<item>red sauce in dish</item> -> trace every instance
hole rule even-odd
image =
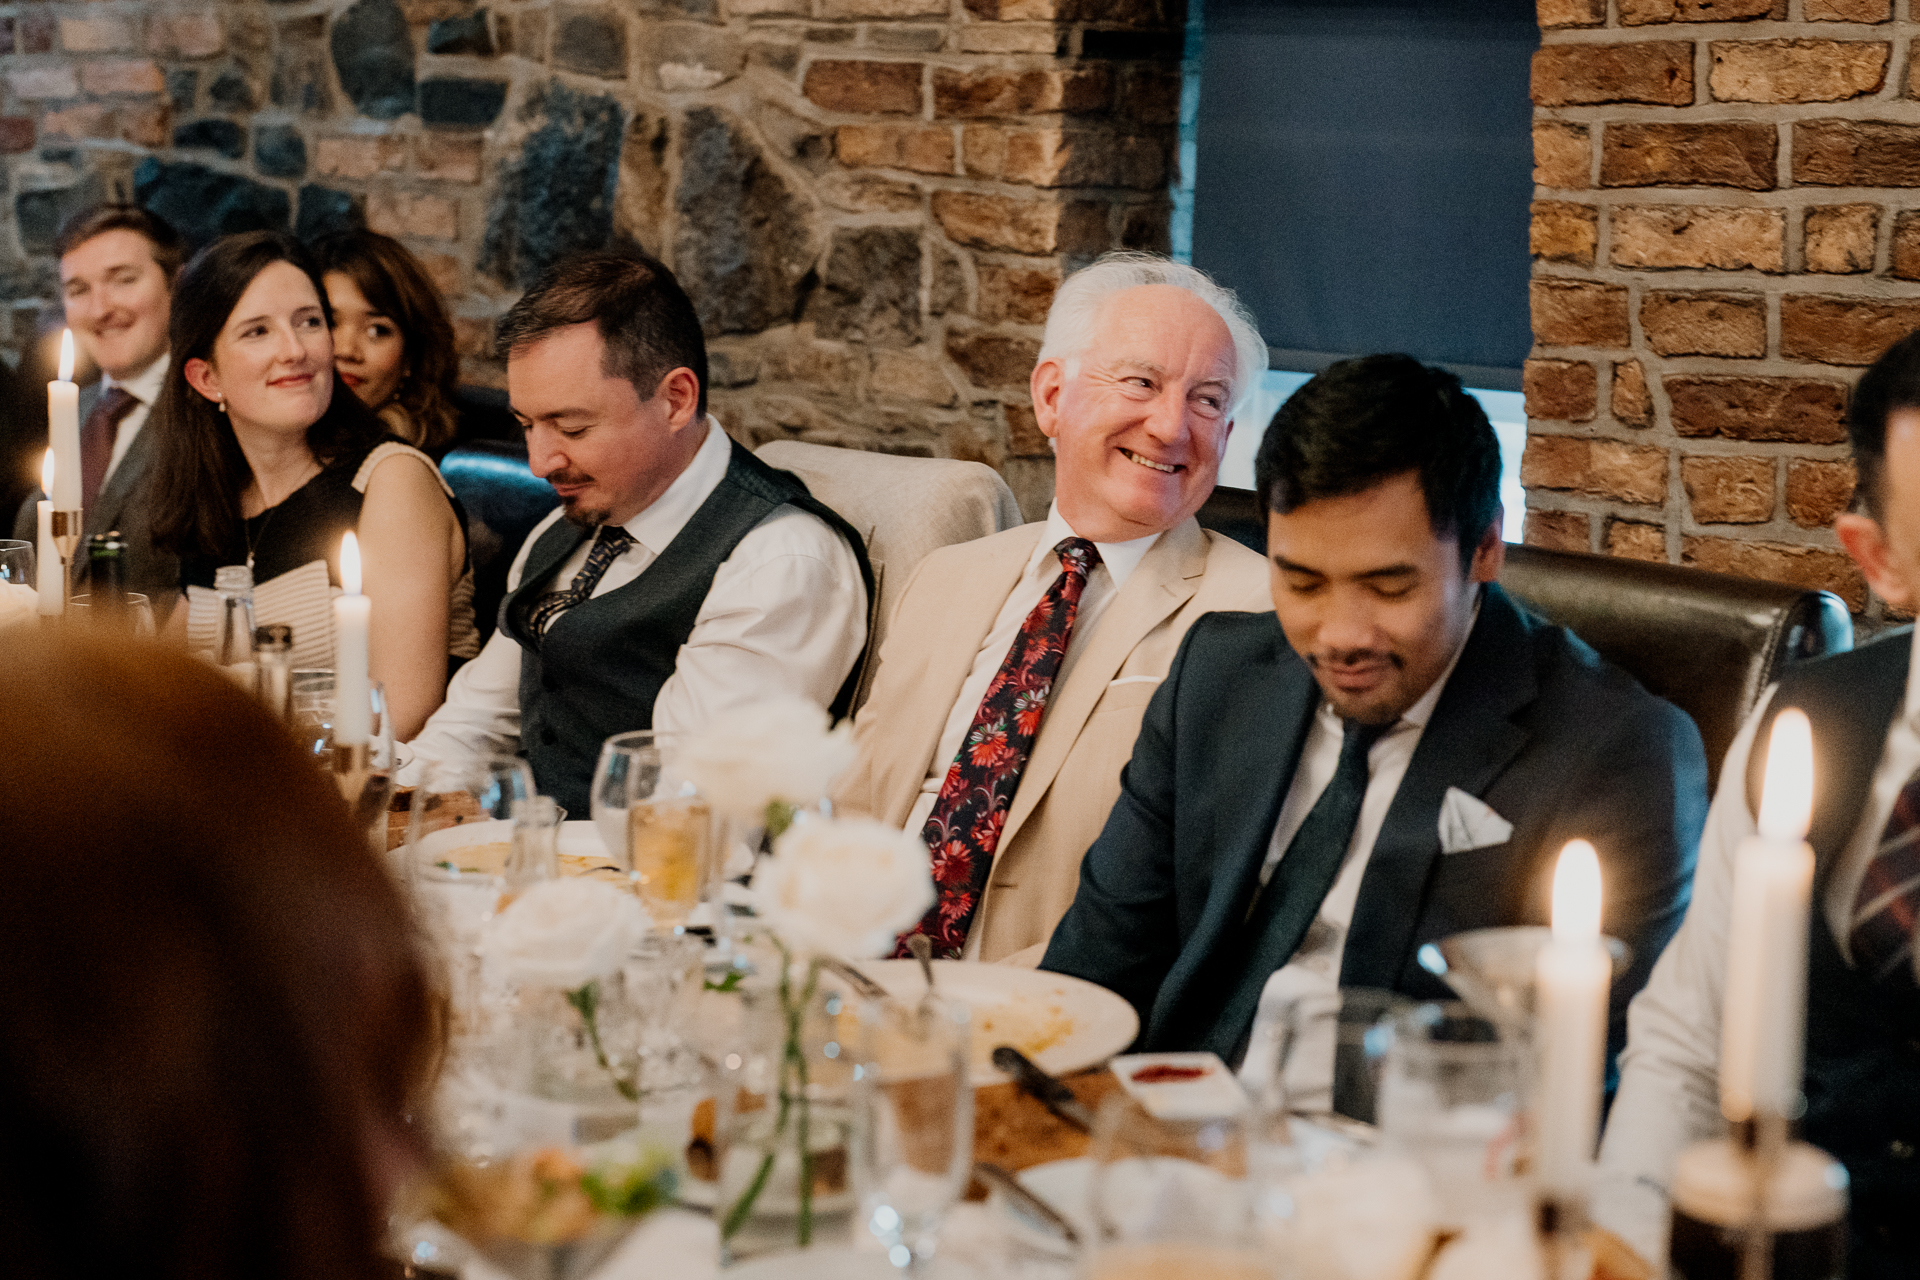
[[[1142,1068],[1131,1075],[1131,1080],[1136,1083],[1148,1084],[1190,1081],[1209,1074],[1210,1068],[1202,1066],[1186,1066],[1159,1064]]]

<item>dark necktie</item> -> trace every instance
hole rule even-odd
[[[121,422],[140,401],[121,387],[115,386],[101,395],[80,430],[80,445],[83,507],[93,509],[106,476]]]
[[[528,627],[536,637],[542,637],[558,616],[565,611],[589,600],[594,589],[613,562],[634,545],[635,539],[622,527],[615,525],[602,525],[582,567],[567,590],[545,594],[535,603],[528,614]]]
[[[974,716],[921,833],[931,853],[937,901],[913,932],[927,934],[938,957],[960,958],[987,878],[1004,821],[1036,738],[1053,683],[1064,657],[1088,576],[1100,560],[1098,549],[1088,539],[1066,538],[1053,549],[1064,570],[1023,623]],[[896,954],[908,956],[903,940]]]
[[[1880,845],[1868,863],[1854,903],[1849,942],[1856,968],[1878,988],[1911,996],[1916,987],[1911,959],[1917,919],[1920,915],[1920,773],[1915,774],[1900,791],[1882,835]]]
[[[1225,949],[1231,965],[1213,967],[1225,997],[1220,1013],[1195,1049],[1210,1050],[1236,1065],[1244,1054],[1259,999],[1269,977],[1292,958],[1338,876],[1356,828],[1369,781],[1368,752],[1392,724],[1364,725],[1346,720],[1337,768],[1293,837],[1236,938]]]

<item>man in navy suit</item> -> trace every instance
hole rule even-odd
[[[1624,1008],[1683,915],[1706,804],[1704,750],[1687,716],[1646,692],[1570,633],[1526,613],[1494,582],[1503,563],[1498,445],[1483,411],[1452,376],[1403,356],[1376,356],[1334,364],[1299,390],[1274,416],[1255,463],[1267,529],[1275,614],[1215,613],[1195,623],[1151,703],[1107,825],[1085,858],[1074,903],[1054,934],[1041,967],[1091,980],[1126,997],[1141,1015],[1140,1049],[1213,1051],[1239,1062],[1262,996],[1383,987],[1425,1000],[1451,994],[1415,961],[1422,945],[1466,929],[1547,922],[1553,866],[1562,845],[1578,836],[1594,843],[1603,867],[1606,929],[1631,944],[1634,961],[1614,982],[1614,1049],[1624,1038]]]

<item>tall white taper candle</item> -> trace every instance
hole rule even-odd
[[[1577,1199],[1585,1194],[1595,1147],[1603,1081],[1611,959],[1601,938],[1602,886],[1597,853],[1588,841],[1574,839],[1560,853],[1553,882],[1552,937],[1537,959],[1537,1036],[1541,1059],[1538,1107],[1538,1176],[1542,1193],[1557,1200]]]
[[[369,653],[370,600],[361,594],[362,578],[361,560],[355,534],[350,531],[343,536],[339,569],[344,593],[333,601],[336,627],[335,648],[335,696],[334,745],[349,746],[369,743],[371,736]]]
[[[82,506],[82,476],[77,399],[79,389],[71,380],[74,363],[73,338],[70,330],[63,330],[58,379],[47,384],[51,448],[59,461],[54,473],[55,485],[47,491],[55,511],[79,511]]]

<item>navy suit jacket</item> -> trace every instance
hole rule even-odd
[[[1487,586],[1477,621],[1416,748],[1368,860],[1343,953],[1341,985],[1393,989],[1419,999],[1451,998],[1451,992],[1416,963],[1420,946],[1467,929],[1548,922],[1554,862],[1565,841],[1580,836],[1593,842],[1603,866],[1604,927],[1633,947],[1632,961],[1614,980],[1609,1061],[1625,1040],[1625,1008],[1684,915],[1707,804],[1705,759],[1698,731],[1682,711],[1648,693],[1568,631],[1527,614],[1495,584]],[[1041,967],[1090,980],[1127,998],[1142,1019],[1138,1046],[1149,1051],[1191,1049],[1205,1033],[1188,994],[1237,980],[1219,961],[1247,914],[1280,811],[1322,694],[1271,613],[1215,613],[1196,621],[1148,708],[1110,820],[1083,861],[1076,899],[1054,933]],[[1449,787],[1482,799],[1514,827],[1506,844],[1442,854],[1438,815]]]

